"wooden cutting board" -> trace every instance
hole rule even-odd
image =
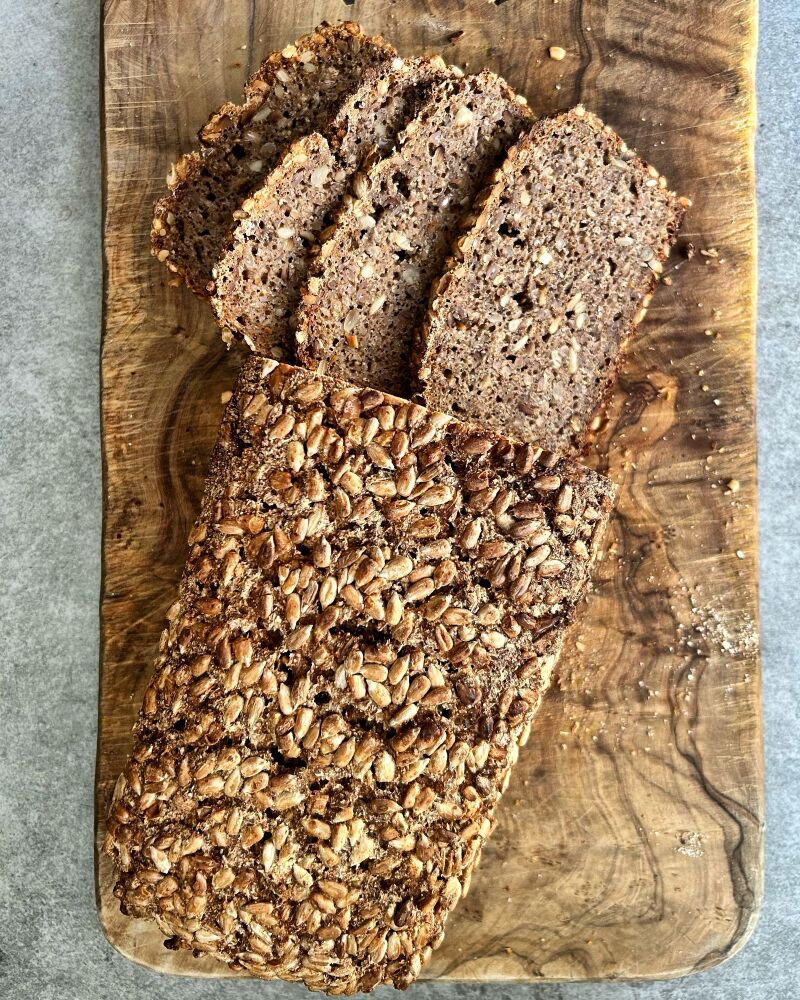
[[[151,211],[170,163],[224,98],[237,99],[245,79],[267,51],[282,47],[322,19],[352,18],[390,38],[404,55],[435,51],[472,71],[487,65],[505,75],[539,114],[565,109],[580,101],[601,115],[693,201],[678,248],[629,356],[593,460],[622,485],[619,509],[596,586],[524,753],[471,892],[452,920],[426,976],[487,981],[674,976],[715,965],[743,945],[756,920],[762,895],[763,777],[757,625],[756,465],[754,423],[755,237],[753,175],[755,0],[427,0],[290,3],[265,0],[105,0],[104,9],[105,289],[102,394],[105,495],[102,650],[97,788],[97,843],[103,842],[106,803],[129,750],[130,732],[187,551],[186,538],[201,495],[205,465],[240,355],[224,350],[207,305],[168,283],[168,273],[148,255]],[[165,950],[155,927],[119,915],[108,860],[98,855],[97,888],[102,927],[115,947],[135,960],[162,971],[219,977],[221,966]],[[562,62],[547,56],[553,45],[567,50]]]

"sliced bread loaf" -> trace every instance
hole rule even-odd
[[[457,252],[435,290],[415,357],[422,397],[430,405],[557,451],[579,446],[591,417],[600,407],[614,379],[625,342],[646,310],[655,282],[682,220],[683,208],[657,171],[638,158],[607,125],[580,108],[537,124],[512,150],[482,202],[476,224],[459,240]]]
[[[264,184],[241,205],[244,217],[231,236],[228,249],[214,269],[215,288],[211,299],[226,340],[240,336],[254,351],[281,359],[294,356],[293,318],[299,303],[301,289],[307,278],[309,254],[324,228],[332,223],[334,215],[351,183],[370,157],[377,159],[391,147],[401,128],[415,115],[432,84],[450,73],[439,56],[431,59],[395,60],[386,68],[368,71],[360,88],[344,104],[323,134],[313,133],[295,142]]]
[[[260,977],[294,980],[334,995],[369,990],[381,983],[408,987],[443,937],[446,919],[466,891],[575,608],[586,592],[593,559],[615,495],[612,485],[597,473],[405,401],[253,356],[245,362],[223,423],[186,567],[136,727],[134,747],[110,806],[106,847],[116,861],[116,896],[125,912],[156,921],[171,948],[204,954]]]
[[[533,120],[523,101],[496,74],[486,72],[437,84],[420,112],[399,137],[395,150],[369,170],[358,196],[341,215],[333,234],[321,247],[298,318],[298,357],[312,368],[324,366],[327,372],[400,395],[408,395],[411,336],[422,322],[430,283],[440,272],[458,224],[490,171],[499,163],[508,147]]]
[[[168,177],[170,193],[156,204],[151,232],[152,252],[199,295],[206,298],[213,269],[234,221],[234,212],[277,162],[285,147],[297,137],[319,129],[333,114],[347,95],[357,88],[365,71],[396,56],[395,50],[382,39],[365,36],[357,25],[350,22],[334,26],[325,24],[280,52],[271,53],[246,86],[243,105],[224,104],[200,132],[201,148],[180,158]]]

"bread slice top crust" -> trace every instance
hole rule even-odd
[[[187,564],[135,731],[135,745],[110,807],[106,848],[116,860],[118,897],[126,913],[156,920],[171,947],[203,953],[258,976],[302,981],[311,989],[350,994],[385,982],[407,987],[442,938],[446,917],[464,893],[575,607],[586,592],[591,565],[615,495],[611,484],[596,472],[400,399],[255,357],[246,361],[226,410]]]
[[[406,60],[394,59],[388,66],[368,71],[360,88],[344,103],[323,133],[313,133],[295,142],[264,183],[242,204],[242,218],[230,237],[227,250],[214,269],[215,288],[211,300],[227,342],[240,337],[254,352],[289,361],[294,355],[293,321],[307,276],[310,255],[324,229],[331,225],[353,183],[357,191],[364,180],[356,173],[378,159],[392,146],[400,130],[416,113],[434,82],[451,75],[442,59],[437,57]]]
[[[425,324],[414,352],[421,396],[430,405],[557,451],[579,449],[592,418],[605,400],[615,378],[626,341],[644,314],[657,278],[680,226],[684,209],[656,169],[647,165],[601,120],[580,108],[536,124],[512,149],[492,185],[479,201],[477,220],[465,232],[434,291]]]
[[[223,104],[199,133],[200,149],[182,156],[168,174],[169,193],[156,203],[151,232],[152,253],[201,297],[208,297],[212,271],[234,221],[234,212],[277,162],[285,147],[297,137],[319,129],[336,111],[345,97],[358,87],[367,69],[391,60],[397,52],[380,37],[367,37],[353,21],[334,26],[323,23],[313,32],[267,58],[246,85],[243,105]]]
[[[501,161],[508,147],[533,120],[523,101],[496,75],[486,70],[480,74],[437,84],[417,117],[404,129],[394,151],[367,172],[363,190],[342,215],[331,237],[322,244],[298,318],[297,340],[299,360],[313,368],[400,395],[407,395],[411,384],[410,361],[412,335],[422,322],[431,281],[440,273],[458,224],[492,169]]]

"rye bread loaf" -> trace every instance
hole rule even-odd
[[[181,157],[167,176],[170,193],[157,202],[151,232],[152,252],[201,296],[207,298],[212,272],[242,201],[275,165],[286,146],[297,137],[319,129],[358,85],[365,71],[396,56],[395,50],[380,38],[366,37],[357,24],[349,22],[334,26],[324,24],[280,52],[271,53],[246,85],[243,105],[224,104],[199,133],[200,149]]]
[[[444,79],[449,72],[440,57],[394,61],[387,67],[368,71],[360,88],[343,105],[323,134],[313,133],[296,141],[266,180],[242,205],[243,218],[232,234],[226,252],[215,267],[212,303],[226,339],[242,338],[253,351],[280,359],[290,359],[294,353],[293,319],[299,303],[301,289],[307,278],[310,251],[333,218],[354,179],[357,189],[361,180],[357,172],[390,149],[403,126],[414,117],[434,81]]]
[[[683,208],[657,171],[638,158],[609,127],[581,108],[539,123],[514,146],[482,202],[476,222],[457,243],[457,251],[437,285],[414,357],[422,396],[429,405],[557,451],[579,447],[592,417],[604,401],[616,375],[626,340],[642,317],[683,216]]]
[[[407,987],[443,937],[444,920],[466,890],[520,746],[524,742],[567,626],[583,593],[615,490],[605,478],[578,465],[379,392],[254,357],[245,362],[222,426],[186,568],[136,727],[135,744],[110,806],[106,847],[117,863],[116,892],[124,912],[156,920],[171,947],[207,954],[258,976],[302,981],[310,988],[344,995],[385,983]]]
[[[404,130],[394,151],[367,172],[364,188],[343,213],[331,238],[322,244],[298,318],[298,357],[306,364],[361,384],[404,395],[409,394],[412,335],[422,322],[430,284],[441,271],[458,224],[487,177],[522,130],[530,126],[533,117],[522,100],[496,75],[486,70],[480,74],[437,84],[417,117]]]

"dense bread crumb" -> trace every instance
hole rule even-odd
[[[369,170],[363,190],[342,216],[331,238],[322,245],[298,319],[298,356],[305,364],[365,385],[407,396],[412,335],[422,321],[429,287],[441,270],[457,226],[489,172],[498,164],[507,148],[533,120],[523,103],[497,75],[487,71],[478,75],[437,84],[425,106],[400,136],[396,150]]]
[[[263,184],[242,206],[243,219],[232,234],[230,246],[214,270],[215,288],[211,301],[227,337],[241,337],[254,351],[281,359],[290,359],[295,351],[292,321],[299,303],[301,287],[307,279],[309,253],[324,229],[334,221],[334,214],[353,182],[357,191],[364,179],[357,173],[390,149],[403,125],[415,115],[434,81],[445,78],[449,72],[440,57],[394,62],[387,67],[368,71],[361,86],[345,103],[322,135],[316,132],[297,141]]]
[[[607,479],[575,464],[395,398],[255,357],[246,362],[227,408],[178,600],[170,610],[154,676],[145,693],[130,760],[114,791],[106,844],[117,865],[116,893],[125,912],[157,920],[171,947],[207,954],[259,976],[303,981],[310,989],[349,994],[385,982],[407,987],[442,938],[446,917],[464,893],[575,607],[583,594],[614,492]]]
[[[156,204],[151,233],[152,252],[201,296],[207,297],[213,266],[219,257],[241,202],[276,164],[284,148],[297,137],[320,128],[335,111],[345,97],[359,85],[363,72],[396,56],[395,50],[380,38],[368,38],[354,22],[332,26],[325,24],[280,52],[271,53],[247,84],[242,106],[225,103],[200,132],[201,149],[181,157],[168,176],[170,193]]]
[[[600,407],[614,379],[625,342],[642,316],[683,216],[682,206],[655,169],[646,165],[599,119],[580,108],[537,125],[518,142],[483,199],[477,222],[457,243],[457,253],[435,291],[415,357],[423,399],[430,405],[557,451],[579,444],[592,416]]]

